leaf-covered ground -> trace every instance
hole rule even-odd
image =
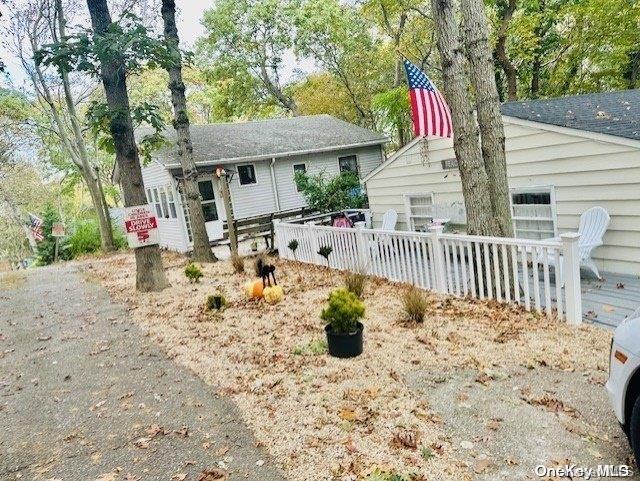
[[[124,254],[90,263],[87,270],[108,288],[114,299],[129,307],[132,318],[139,322],[169,355],[236,402],[246,422],[293,481],[322,480],[449,479],[511,479],[533,475],[534,464],[554,465],[569,460],[589,465],[627,462],[629,451],[607,403],[603,385],[606,378],[610,332],[587,324],[576,328],[504,305],[429,295],[431,309],[423,325],[407,325],[403,320],[400,293],[407,287],[372,278],[365,292],[365,353],[352,360],[337,360],[324,353],[323,324],[319,316],[330,290],[342,284],[341,273],[323,268],[276,260],[278,280],[286,296],[277,306],[246,299],[243,284],[254,277],[251,261],[246,261],[246,273],[236,275],[228,261],[203,266],[204,277],[199,284],[190,284],[183,273],[187,259],[171,253],[164,256],[171,288],[161,293],[140,294],[134,291],[134,257]],[[230,304],[220,314],[208,314],[203,308],[207,295],[222,289]],[[391,478],[392,473],[407,478]]]

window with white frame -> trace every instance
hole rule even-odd
[[[536,240],[551,238],[557,235],[555,195],[553,186],[536,187],[518,188],[510,190],[512,213],[515,234],[517,238],[538,239]]]
[[[248,185],[257,183],[257,179],[255,170],[255,166],[252,164],[247,164],[245,165],[238,165],[237,168],[239,181],[240,185]]]
[[[420,194],[404,194],[405,212],[409,229],[413,231],[422,231],[427,229],[433,218],[432,208],[433,204],[433,194],[429,193],[424,193]]]
[[[357,156],[355,155],[344,156],[338,157],[338,160],[340,173],[347,172],[351,172],[358,173],[358,169]]]
[[[160,199],[159,195],[158,190],[157,188],[153,188],[151,191],[153,195],[153,202],[155,206],[156,213],[158,218],[163,218],[164,216],[161,207]]]
[[[167,197],[169,209],[169,213],[171,218],[176,219],[177,217],[177,212],[174,192],[173,187],[174,186],[171,185],[167,186]]]
[[[187,204],[186,197],[184,191],[184,186],[183,182],[178,182],[178,194],[180,197],[183,213],[186,228],[189,241],[190,243],[193,239],[191,225],[190,217]]]
[[[168,206],[167,195],[166,190],[164,186],[160,186],[159,189],[161,205],[163,214],[163,218],[167,219],[170,218],[169,208]]]

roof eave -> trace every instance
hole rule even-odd
[[[208,161],[196,161],[196,166],[203,167],[228,164],[232,163],[257,161],[289,157],[317,153],[329,152],[339,150],[350,149],[370,146],[383,145],[391,140],[387,137],[381,137],[379,139],[351,144],[339,145],[320,148],[302,150],[268,154],[263,154],[252,156],[246,156],[230,158],[225,158]],[[181,167],[180,163],[164,164],[167,169],[176,169]]]

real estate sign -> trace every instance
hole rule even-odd
[[[141,205],[137,206],[125,207],[124,212],[124,223],[129,247],[135,248],[158,244],[159,242],[159,232],[157,226],[157,219],[150,205]]]

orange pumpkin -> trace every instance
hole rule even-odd
[[[250,281],[245,284],[245,290],[247,297],[251,299],[256,298],[263,298],[263,284],[262,280],[256,280],[254,281]]]

